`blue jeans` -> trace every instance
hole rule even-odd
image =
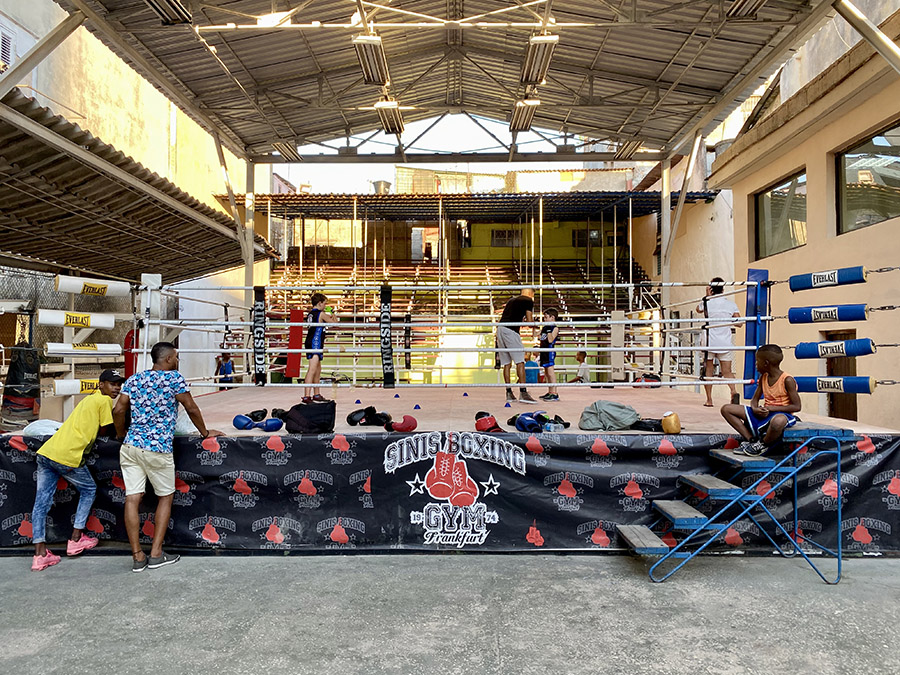
[[[96,484],[87,467],[72,467],[61,464],[41,455],[37,455],[37,478],[35,503],[31,515],[33,530],[33,544],[45,542],[46,517],[53,502],[58,480],[61,476],[79,491],[79,500],[76,512],[74,525],[74,529],[84,529],[86,525],[96,493]]]

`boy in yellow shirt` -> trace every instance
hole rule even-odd
[[[101,427],[113,424],[112,402],[118,395],[125,380],[116,370],[106,370],[99,377],[99,388],[80,402],[58,430],[37,452],[37,482],[35,503],[32,512],[33,540],[35,551],[32,566],[32,571],[40,571],[60,562],[60,557],[49,551],[45,543],[46,518],[53,500],[59,478],[63,478],[78,490],[79,498],[72,535],[67,544],[67,556],[77,555],[96,546],[97,540],[83,534],[96,493],[96,484],[88,469],[84,464],[85,454],[92,446]]]

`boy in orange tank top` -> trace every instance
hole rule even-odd
[[[780,365],[783,359],[783,352],[777,345],[767,344],[758,349],[756,355],[756,366],[760,376],[756,390],[749,406],[726,404],[721,409],[722,416],[745,440],[733,453],[751,456],[760,456],[781,440],[784,429],[794,425],[798,419],[792,413],[800,412],[801,402],[794,378],[780,369]],[[764,398],[764,404],[760,405],[760,398]]]

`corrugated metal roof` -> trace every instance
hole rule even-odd
[[[196,219],[176,210],[150,194],[93,167],[7,121],[0,119],[0,255],[7,253],[65,268],[86,270],[101,275],[137,281],[143,272],[161,273],[166,283],[187,279],[243,264],[239,242],[203,222],[211,220],[225,228],[234,229],[234,222],[224,214],[204,204],[120,152],[43,107],[14,89],[1,100],[3,105],[140,180],[148,186],[180,202],[196,214]],[[272,250],[262,237],[256,237],[256,243],[264,250]]]
[[[353,219],[355,201],[357,216],[398,222],[405,221],[437,221],[440,212],[449,220],[465,220],[471,223],[509,223],[536,215],[542,199],[544,221],[566,221],[607,218],[611,219],[615,208],[620,218],[626,218],[630,199],[634,218],[660,211],[661,197],[659,192],[598,191],[594,192],[458,194],[374,194],[352,195],[290,194],[255,195],[257,209],[264,213],[270,209],[273,215],[290,218]],[[686,196],[687,203],[712,200],[717,192],[689,192]],[[674,208],[679,195],[675,192],[671,203]],[[226,195],[218,195],[218,199],[223,203],[227,202]]]
[[[639,138],[649,147],[669,149],[702,119],[710,129],[786,59],[786,46],[768,63],[776,44],[801,40],[826,17],[825,4],[816,0],[768,0],[755,16],[732,18],[724,14],[733,4],[728,0],[602,2],[589,0],[556,0],[552,5],[550,31],[560,36],[534,122],[536,127],[620,142]],[[195,109],[185,112],[209,116],[233,142],[251,154],[270,153],[275,140],[289,139],[302,145],[380,129],[375,110],[358,110],[375,102],[381,90],[364,84],[351,39],[361,28],[348,25],[357,5],[349,0],[279,3],[302,8],[289,21],[302,28],[237,30],[199,33],[185,26],[164,26],[142,0],[54,0],[71,12],[80,2],[99,14],[116,35],[99,31],[95,21],[85,25],[127,61],[132,48],[165,76]],[[364,4],[383,40],[391,75],[390,93],[414,110],[403,111],[406,122],[429,118],[443,112],[463,111],[506,121],[515,101],[526,92],[518,80],[527,43],[544,11],[545,3],[516,3],[491,0],[396,0]],[[190,4],[195,28],[256,22],[234,14],[261,15],[272,11],[271,0],[221,0]],[[462,28],[448,22],[505,8],[515,9],[474,19],[495,25]],[[738,88],[736,84],[762,62],[763,67]],[[722,101],[723,105],[709,121],[702,118]],[[200,38],[216,49],[214,56]],[[736,96],[734,105],[723,104]]]

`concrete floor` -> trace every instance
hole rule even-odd
[[[482,409],[494,415],[503,428],[513,430],[506,422],[514,413],[539,409],[558,414],[571,423],[568,433],[580,433],[577,424],[583,409],[598,399],[621,402],[632,406],[645,418],[661,418],[665,412],[672,410],[678,412],[685,434],[734,433],[719,414],[719,407],[727,401],[728,388],[721,385],[714,388],[716,408],[703,407],[704,396],[691,390],[669,388],[647,389],[624,388],[606,389],[587,387],[560,388],[560,402],[533,405],[517,403],[505,408],[505,389],[498,388],[441,389],[437,388],[357,389],[322,387],[322,394],[337,401],[335,432],[343,433],[355,429],[345,422],[347,414],[359,408],[371,405],[388,412],[398,421],[406,413],[416,418],[419,430],[474,430],[474,414]],[[300,401],[302,388],[268,387],[264,388],[241,388],[197,396],[207,427],[218,429],[229,435],[260,435],[261,431],[240,432],[231,425],[234,415],[262,408],[289,408]],[[852,429],[860,433],[873,434],[896,434],[900,431],[800,412],[802,421]],[[530,385],[530,391],[534,397],[546,393],[546,385]],[[420,405],[420,410],[413,409],[416,404]]]
[[[30,557],[0,557],[0,672],[18,675],[87,673],[124,675],[141,673],[294,674],[576,674],[616,673],[660,675],[689,673],[827,675],[898,673],[900,620],[898,560],[856,559],[845,562],[845,579],[837,586],[825,586],[801,560],[709,556],[695,561],[664,585],[648,582],[646,561],[622,557],[534,555],[441,555],[289,557],[191,557],[164,569],[131,574],[130,558],[93,552],[40,573],[29,572]]]

